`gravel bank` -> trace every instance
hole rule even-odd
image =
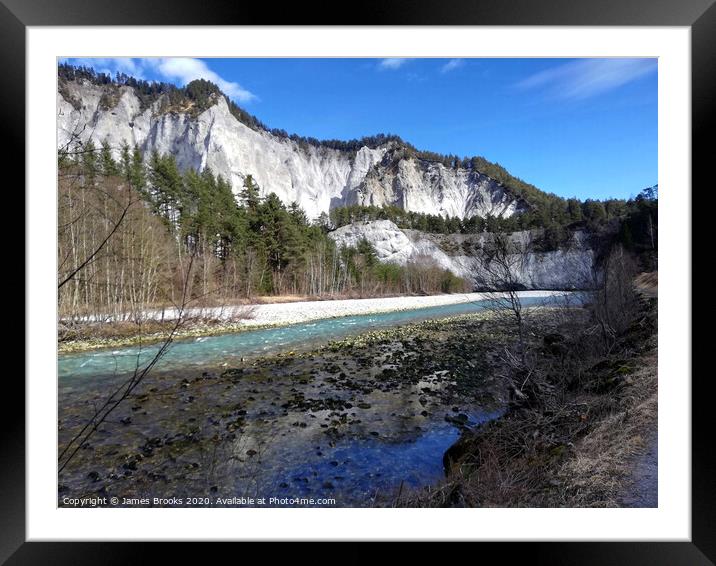
[[[313,320],[353,315],[358,315],[407,310],[478,301],[488,298],[482,293],[411,296],[359,299],[353,299],[248,305],[244,306],[197,309],[189,309],[188,313],[189,317],[211,318],[221,320],[230,320],[241,319],[242,324],[248,326],[256,326],[290,324]],[[545,297],[563,295],[562,291],[524,291],[519,293],[521,297]],[[163,312],[164,320],[172,320],[177,314],[173,308]],[[151,311],[148,316],[155,319],[162,318],[162,311]]]

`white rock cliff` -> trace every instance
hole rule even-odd
[[[106,140],[118,157],[122,144],[137,145],[144,154],[154,150],[175,155],[180,168],[210,169],[230,181],[235,192],[240,189],[246,175],[252,175],[259,185],[263,196],[273,192],[285,203],[297,202],[312,219],[332,208],[346,204],[395,205],[408,211],[464,217],[492,215],[509,216],[520,211],[524,204],[515,198],[497,181],[476,171],[447,168],[441,164],[413,158],[393,157],[390,144],[373,149],[366,147],[350,152],[315,146],[302,147],[290,139],[251,129],[237,120],[221,96],[214,105],[195,117],[186,112],[160,112],[158,102],[143,110],[138,97],[130,86],[119,87],[119,97],[108,107],[102,103],[103,87],[84,81],[68,81],[57,95],[59,148],[77,141],[92,140],[97,146]]]
[[[409,262],[431,263],[478,284],[484,271],[485,258],[480,252],[480,247],[487,235],[483,234],[471,235],[452,234],[442,235],[427,234],[416,230],[402,230],[392,222],[387,220],[357,222],[340,228],[330,233],[330,237],[340,246],[355,247],[363,237],[372,244],[380,261],[404,265]],[[586,245],[583,232],[576,232],[566,248],[547,252],[526,251],[511,261],[515,271],[515,278],[525,289],[582,289],[589,288],[594,259],[593,251]],[[528,232],[517,232],[510,236],[526,250],[529,236]]]

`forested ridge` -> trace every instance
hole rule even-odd
[[[508,233],[530,229],[534,234],[532,250],[541,252],[554,251],[566,245],[574,231],[583,230],[599,239],[617,240],[629,249],[638,253],[656,251],[658,243],[658,187],[650,187],[643,190],[633,199],[586,200],[568,199],[564,201],[565,206],[554,216],[546,218],[528,211],[508,217],[488,216],[484,218],[476,216],[469,218],[450,217],[412,212],[393,206],[382,207],[355,205],[331,209],[329,217],[322,217],[318,220],[336,228],[360,221],[390,220],[402,229],[411,229],[434,234],[453,234]]]
[[[59,154],[59,217],[58,250],[61,314],[68,316],[139,316],[146,307],[177,304],[183,291],[183,276],[191,263],[189,294],[199,304],[221,304],[262,295],[359,296],[463,291],[469,287],[465,281],[429,262],[402,266],[380,263],[371,244],[363,240],[354,248],[338,248],[328,236],[329,226],[310,221],[297,203],[286,205],[273,193],[260,198],[260,189],[249,175],[237,199],[228,182],[208,169],[180,171],[173,156],[154,153],[145,160],[137,148],[122,147],[120,160],[114,160],[109,145],[96,148],[90,141],[79,151]]]

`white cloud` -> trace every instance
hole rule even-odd
[[[403,66],[409,59],[403,58],[384,58],[378,65],[380,69],[395,70]]]
[[[451,59],[441,66],[440,73],[447,73],[463,66],[466,62],[462,59]]]
[[[524,89],[540,89],[558,98],[569,99],[583,99],[612,90],[657,70],[657,59],[583,59],[553,67],[536,73],[517,83],[518,87]]]
[[[226,80],[210,69],[206,63],[198,59],[188,58],[148,58],[144,59],[134,58],[78,58],[66,59],[62,58],[61,62],[70,62],[75,65],[92,67],[97,71],[113,76],[118,71],[132,76],[139,79],[145,79],[147,74],[158,75],[162,79],[167,80],[185,85],[193,80],[202,78],[217,84],[222,91],[237,102],[245,103],[257,100],[257,96],[236,82]]]
[[[239,83],[226,80],[210,69],[206,63],[200,60],[191,58],[162,58],[158,59],[145,59],[146,63],[154,68],[159,74],[168,79],[180,81],[183,85],[200,78],[210,81],[218,85],[221,90],[231,98],[240,102],[249,102],[256,99],[256,95],[242,87]]]

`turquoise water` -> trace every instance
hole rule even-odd
[[[481,311],[489,306],[487,301],[480,301],[377,314],[349,316],[319,320],[274,328],[179,340],[174,342],[154,369],[163,371],[196,367],[226,364],[230,366],[242,358],[305,348],[367,331],[413,322]],[[161,345],[155,344],[141,347],[136,346],[59,355],[58,374],[60,379],[120,375],[132,372],[137,366],[141,367],[152,359]],[[522,298],[523,306],[539,305],[556,300],[552,297],[542,298]]]

